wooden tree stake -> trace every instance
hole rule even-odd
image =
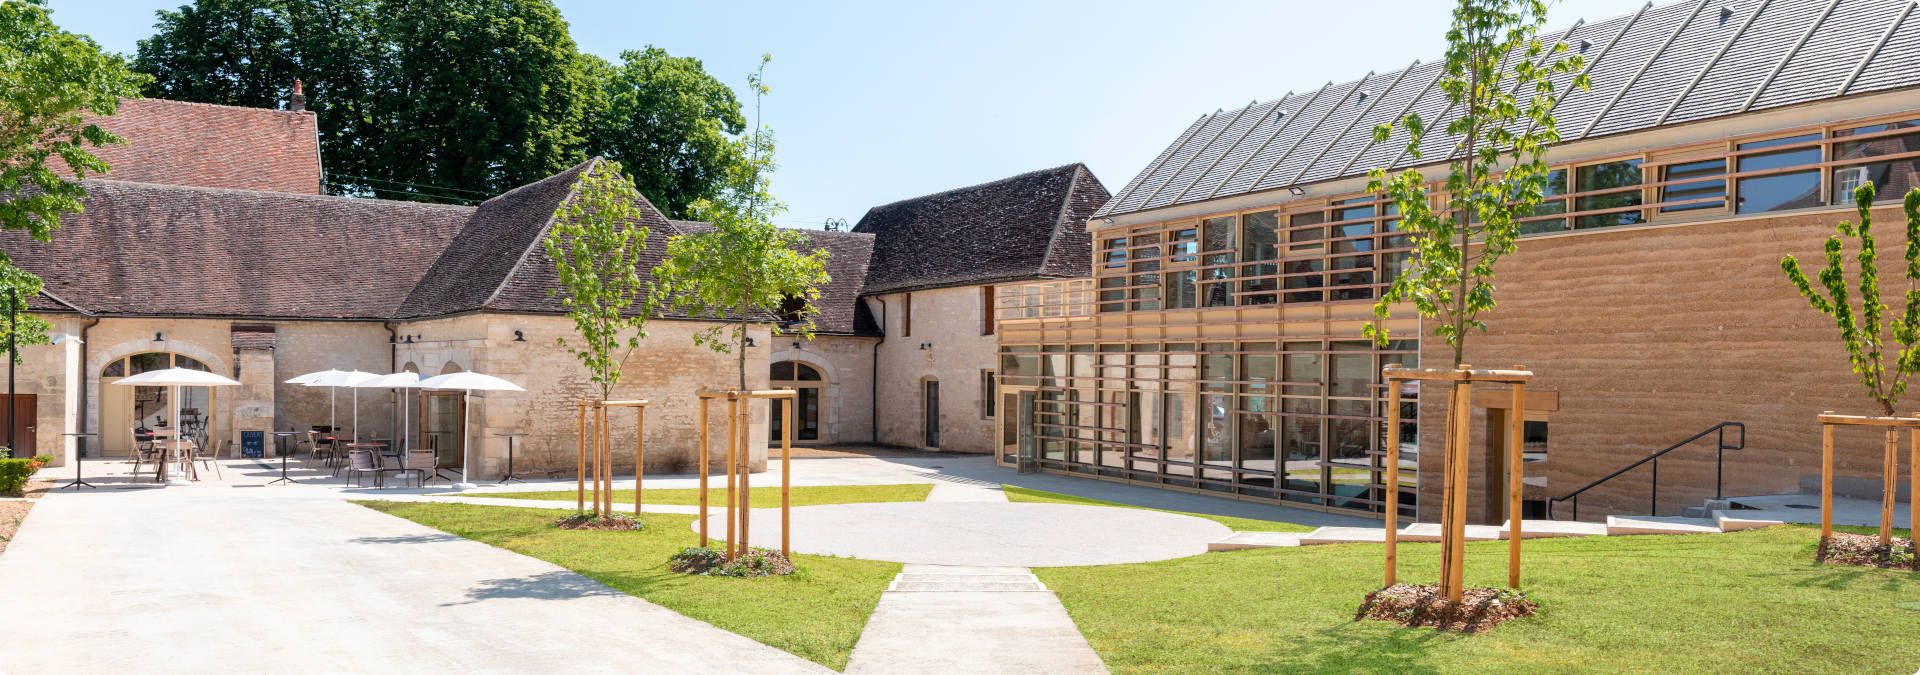
[[[1816,560],[1824,561],[1827,555],[1832,533],[1832,503],[1833,499],[1832,478],[1834,461],[1834,430],[1831,424],[1822,424],[1822,459],[1821,500],[1820,504],[1821,516],[1820,540]],[[1833,414],[1831,410],[1823,414]]]
[[[726,561],[733,562],[735,555],[735,545],[737,545],[735,504],[737,499],[736,450],[738,435],[737,430],[739,401],[737,397],[729,396],[728,402],[727,447],[726,463],[727,471],[727,491],[726,500],[727,540]]]
[[[781,539],[782,556],[791,559],[790,540],[790,514],[791,455],[794,418],[794,407],[798,397],[788,397],[783,400],[782,408],[784,417],[782,431]],[[1920,448],[1920,441],[1916,441],[1916,448]]]
[[[578,450],[576,474],[577,478],[577,503],[576,512],[585,513],[586,449],[587,430],[586,425],[586,405],[583,401],[578,407],[579,418],[578,425]]]
[[[697,417],[698,431],[698,455],[696,463],[697,467],[699,514],[698,530],[701,548],[709,545],[708,528],[708,475],[710,471],[709,410],[710,399],[700,398]]]
[[[636,469],[635,499],[634,503],[636,520],[640,515],[642,508],[642,500],[644,473],[644,440],[645,406],[636,406],[636,442],[635,447]]]
[[[1511,410],[1508,416],[1508,484],[1509,564],[1508,583],[1510,588],[1520,588],[1520,567],[1523,532],[1523,515],[1524,457],[1525,383],[1513,383],[1511,387]]]
[[[1389,417],[1386,437],[1385,460],[1386,464],[1385,525],[1384,535],[1385,557],[1385,572],[1384,587],[1390,587],[1396,584],[1397,572],[1397,526],[1399,498],[1399,449],[1401,442],[1401,386],[1398,381],[1387,380]]]
[[[1897,490],[1898,465],[1897,460],[1897,429],[1890,427],[1885,430],[1883,454],[1883,493],[1879,533],[1879,544],[1890,553],[1892,541],[1893,508]]]

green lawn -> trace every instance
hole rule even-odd
[[[1320,672],[1911,672],[1920,662],[1920,611],[1898,609],[1894,604],[1920,601],[1920,573],[1813,564],[1817,528],[1784,526],[1732,534],[1529,540],[1525,545],[1524,588],[1544,605],[1541,613],[1475,637],[1400,628],[1378,621],[1353,621],[1363,595],[1381,583],[1382,546],[1358,544],[1225,552],[1147,564],[1034,570],[1059,596],[1096,651],[1115,672],[1315,671]],[[1505,584],[1506,543],[1469,543],[1467,581],[1475,586]],[[1431,581],[1437,569],[1436,544],[1401,544],[1402,581]]]
[[[797,573],[789,576],[748,579],[687,576],[666,569],[668,557],[683,547],[697,544],[697,536],[690,528],[694,516],[673,514],[645,514],[646,530],[630,532],[558,531],[547,524],[571,511],[457,504],[361,501],[357,504],[474,540],[551,562],[630,594],[838,670],[842,669],[886,586],[901,569],[901,564],[796,554]],[[586,639],[590,636],[544,636],[548,639]]]
[[[1317,528],[1290,522],[1275,521],[1148,508],[1103,500],[1006,485],[1002,489],[1010,501],[1071,504],[1128,508],[1138,508],[1192,516],[1215,521],[1237,531],[1306,532]]]
[[[882,502],[924,502],[933,484],[900,484],[896,485],[815,486],[793,487],[790,494],[792,506]],[[646,489],[645,504],[676,505],[698,505],[698,489]],[[504,492],[485,495],[489,497],[536,500],[576,501],[578,493],[574,490],[532,492]],[[755,487],[751,489],[751,503],[756,508],[779,506],[779,487]],[[728,492],[722,479],[709,489],[709,505],[714,507],[725,505]],[[634,498],[633,489],[616,489],[613,503],[631,506]]]

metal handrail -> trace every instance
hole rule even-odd
[[[1557,502],[1571,501],[1573,505],[1573,519],[1578,521],[1579,495],[1645,464],[1652,463],[1652,479],[1649,515],[1658,515],[1658,461],[1662,456],[1686,446],[1711,434],[1717,434],[1716,447],[1715,499],[1722,499],[1724,451],[1744,449],[1745,439],[1744,422],[1721,422],[1668,447],[1625,466],[1607,475],[1562,496],[1549,498],[1546,503],[1548,520],[1554,519],[1553,508]],[[1730,445],[1725,437],[1728,428],[1737,429],[1739,433],[1736,442]]]

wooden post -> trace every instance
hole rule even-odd
[[[1508,587],[1517,589],[1520,584],[1523,508],[1522,503],[1524,468],[1523,448],[1524,444],[1525,383],[1516,382],[1511,385],[1512,395],[1511,410],[1508,416],[1508,473],[1509,571]],[[1514,370],[1523,370],[1517,365]]]
[[[726,519],[727,523],[727,538],[726,561],[733,562],[735,554],[735,546],[737,542],[735,504],[737,500],[737,489],[735,472],[736,466],[735,454],[738,436],[737,429],[739,400],[736,394],[729,394],[728,401],[727,445],[726,465],[727,469]]]
[[[644,477],[644,429],[645,409],[644,405],[635,406],[636,416],[636,439],[635,452],[636,462],[635,507],[635,518],[639,518],[642,507],[642,485]]]
[[[1834,458],[1833,425],[1822,422],[1821,503],[1821,529],[1817,560],[1824,561],[1832,534],[1832,483]],[[1833,414],[1831,410],[1823,414]]]
[[[1463,596],[1464,564],[1464,541],[1470,478],[1468,465],[1472,404],[1471,395],[1472,381],[1462,380],[1458,387],[1460,409],[1455,424],[1456,441],[1453,445],[1453,465],[1455,495],[1452,504],[1451,519],[1446,528],[1452,536],[1451,547],[1449,553],[1450,575],[1445,584],[1448,599],[1453,602],[1460,602]],[[1468,366],[1462,365],[1461,370],[1467,370]]]
[[[1910,434],[1909,483],[1909,505],[1910,509],[1909,538],[1914,556],[1913,569],[1920,572],[1920,429],[1911,429]],[[1920,417],[1920,413],[1916,413],[1915,417]]]
[[[613,513],[613,495],[612,491],[613,477],[613,470],[609,408],[603,404],[598,411],[598,424],[600,431],[600,444],[604,467],[602,471],[603,491],[603,514],[610,517]]]
[[[586,421],[586,404],[583,402],[578,405],[578,447],[577,468],[576,472],[577,480],[577,503],[576,512],[585,513],[586,445],[587,434]]]
[[[1443,589],[1451,575],[1451,556],[1446,553],[1450,550],[1451,530],[1446,525],[1451,517],[1454,494],[1454,478],[1452,454],[1455,436],[1454,430],[1455,420],[1459,409],[1458,400],[1459,392],[1457,384],[1449,384],[1444,425],[1442,434],[1443,444],[1441,454],[1441,501],[1438,512],[1440,517],[1440,573],[1437,586]]]
[[[743,398],[741,407],[739,469],[738,473],[740,485],[739,493],[740,541],[738,549],[740,554],[748,554],[750,545],[750,510],[751,506],[750,491],[750,419],[753,398]]]
[[[697,417],[698,431],[698,455],[697,460],[699,516],[698,526],[699,544],[703,548],[709,545],[708,530],[708,475],[710,471],[709,406],[711,399],[700,397]]]
[[[1883,455],[1883,495],[1880,518],[1879,538],[1880,546],[1891,556],[1893,512],[1897,488],[1898,465],[1897,460],[1897,427],[1888,427],[1885,431]]]
[[[797,401],[797,396],[788,396],[783,399],[782,470],[781,503],[781,549],[783,557],[791,558],[790,543],[790,508],[791,454],[794,418],[794,406]],[[1916,448],[1920,450],[1920,440],[1916,440]],[[1920,503],[1920,498],[1916,498],[1916,503]]]
[[[1385,586],[1393,586],[1397,580],[1397,539],[1399,496],[1401,430],[1402,426],[1401,407],[1401,381],[1388,380],[1388,389],[1389,426],[1387,430],[1386,447],[1384,454],[1386,475],[1385,514],[1386,518],[1384,534],[1386,563],[1385,568]]]

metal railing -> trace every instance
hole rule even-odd
[[[1578,521],[1579,495],[1643,465],[1651,463],[1651,482],[1649,515],[1658,515],[1659,476],[1658,461],[1663,456],[1713,434],[1717,434],[1715,465],[1715,499],[1722,499],[1724,454],[1728,450],[1740,450],[1744,448],[1745,426],[1740,422],[1721,422],[1668,447],[1625,466],[1562,496],[1549,498],[1546,503],[1548,520],[1554,519],[1554,505],[1559,502],[1570,501],[1573,509],[1572,518]],[[1739,432],[1733,444],[1727,443],[1727,429],[1734,429]]]

